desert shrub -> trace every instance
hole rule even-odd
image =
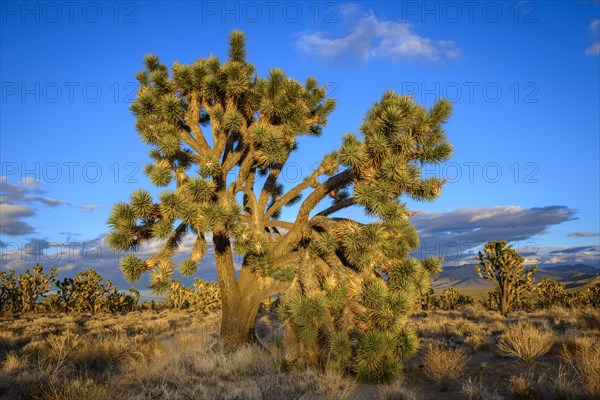
[[[467,380],[462,383],[461,389],[463,393],[467,396],[468,400],[501,400],[504,398],[496,393],[496,389],[494,392],[490,392],[488,388],[485,386],[481,380],[473,380],[470,376]]]
[[[426,290],[430,283],[430,271],[439,265],[439,260],[429,260],[423,263],[413,260],[406,260],[389,271],[390,276],[387,282],[377,278],[364,278],[357,274],[352,276],[352,280],[345,278],[341,279],[334,274],[318,270],[311,272],[313,276],[304,276],[304,287],[297,286],[298,294],[289,293],[277,309],[284,323],[285,335],[285,345],[289,359],[299,364],[318,366],[344,374],[354,374],[360,381],[381,382],[391,382],[402,369],[402,361],[416,354],[420,342],[415,332],[408,324],[406,316],[412,311],[419,299],[418,295],[421,290]],[[319,278],[316,272],[323,273]]]
[[[436,306],[437,300],[435,296],[434,291],[434,290],[430,288],[421,294],[420,295],[420,301],[418,304],[418,308],[419,308],[424,311],[432,310],[437,307]]]
[[[489,292],[488,292],[486,297],[485,298],[481,300],[481,305],[488,310],[492,311],[494,310],[498,310],[498,309],[500,305],[500,294],[499,290],[495,289]]]
[[[485,350],[491,345],[491,341],[488,335],[482,334],[472,334],[467,336],[465,340],[465,344],[466,344],[475,350]]]
[[[525,374],[519,375],[514,375],[510,377],[509,376],[508,387],[509,390],[516,400],[536,400],[541,398],[541,395],[539,387],[541,382],[535,380],[532,369]]]
[[[0,311],[5,310],[15,310],[20,305],[19,298],[18,278],[15,275],[15,271],[11,270],[10,272],[0,272]]]
[[[552,339],[550,335],[539,330],[531,325],[519,322],[505,330],[501,336],[498,343],[498,347],[502,353],[511,356],[515,356],[525,363],[529,363],[536,358],[547,353],[550,349],[552,345]]]
[[[382,400],[417,400],[418,398],[416,392],[406,387],[406,386],[402,380],[396,380],[390,384],[382,385],[379,387],[377,399]]]
[[[440,384],[445,383],[450,380],[456,380],[461,377],[468,359],[465,352],[459,349],[444,348],[439,345],[430,345],[425,353],[424,364],[424,370],[427,375],[437,383]]]
[[[315,383],[315,393],[328,399],[344,400],[349,398],[355,390],[357,386],[356,381],[351,378],[344,377],[334,372],[327,371],[319,376]]]
[[[282,374],[284,373],[269,374],[255,377],[256,383],[261,395],[260,399],[267,400],[297,400],[304,396],[304,394],[308,393],[314,384],[315,378],[315,374],[308,371],[303,373],[298,373]]]
[[[565,352],[565,357],[575,373],[577,379],[584,389],[589,398],[600,398],[600,346],[595,338],[587,337],[583,337],[576,340],[576,348],[574,352]]]
[[[568,368],[565,364],[561,363],[557,372],[556,376],[550,377],[545,382],[551,399],[558,400],[573,399],[581,397],[578,392],[578,385],[573,380],[568,371]]]
[[[193,289],[191,297],[189,301],[191,310],[201,312],[210,312],[221,308],[221,296],[219,287],[216,282],[210,282],[195,278],[193,285]]]

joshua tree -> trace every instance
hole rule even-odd
[[[475,265],[476,271],[480,278],[491,280],[495,284],[500,296],[500,302],[499,306],[501,314],[505,316],[514,303],[519,300],[521,293],[532,288],[534,278],[534,274],[537,270],[537,266],[532,267],[526,271],[524,269],[524,258],[505,241],[491,241],[485,244],[483,251],[478,253],[477,261],[480,265]]]
[[[538,283],[536,287],[538,295],[537,305],[542,308],[547,308],[560,305],[566,305],[568,297],[568,295],[565,289],[565,285],[553,278],[544,278]]]
[[[50,274],[44,274],[42,266],[36,263],[31,272],[27,269],[24,274],[18,276],[18,284],[20,303],[20,310],[25,311],[34,311],[36,303],[40,297],[44,297],[46,293],[50,291],[55,279],[57,273],[55,268],[51,269]]]
[[[69,313],[73,309],[77,301],[77,297],[78,287],[74,282],[73,278],[65,278],[61,281],[54,282],[58,290],[58,303],[62,305],[64,312]]]
[[[433,200],[439,196],[444,181],[436,177],[422,178],[421,169],[425,163],[438,163],[447,159],[452,150],[441,127],[451,113],[451,103],[439,100],[428,110],[414,102],[412,98],[389,91],[369,110],[360,129],[362,137],[350,133],[345,135],[340,148],[326,155],[317,167],[295,186],[283,187],[281,176],[290,154],[298,148],[297,139],[303,136],[319,136],[336,102],[326,96],[326,86],[309,77],[304,84],[290,78],[280,69],[272,69],[266,78],[257,76],[255,67],[246,61],[245,36],[236,30],[229,37],[228,61],[222,62],[212,55],[186,66],[175,62],[170,71],[154,54],[144,57],[145,69],[137,74],[141,86],[131,109],[136,117],[136,128],[142,140],[153,148],[150,153],[153,163],[144,170],[154,185],[168,188],[155,200],[149,192],[140,189],[131,195],[130,202],[116,204],[109,219],[112,230],[107,237],[109,245],[121,251],[134,250],[151,239],[164,240],[163,250],[145,260],[131,253],[122,258],[121,269],[130,280],[138,280],[142,273],[150,271],[151,285],[155,290],[165,292],[170,288],[175,256],[186,234],[195,240],[190,255],[178,267],[183,275],[193,275],[207,248],[207,241],[212,240],[222,302],[221,344],[234,347],[253,338],[253,325],[261,301],[292,287],[295,294],[302,294],[302,283],[317,268],[328,271],[344,282],[360,283],[377,290],[384,278],[398,276],[398,286],[407,285],[407,297],[414,289],[411,282],[425,283],[424,266],[408,259],[408,253],[418,245],[418,237],[407,219],[411,214],[400,200],[402,194],[417,200]],[[331,218],[332,214],[353,206],[361,207],[378,222],[365,225],[347,219]],[[299,204],[290,220],[281,219],[283,207]],[[243,256],[241,270],[236,277],[233,253]],[[393,309],[399,309],[399,295],[391,293],[389,301]],[[438,264],[432,261],[426,264],[433,269]]]

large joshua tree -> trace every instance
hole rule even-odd
[[[399,197],[405,195],[418,200],[432,200],[438,197],[444,181],[436,177],[422,178],[421,169],[425,163],[438,163],[447,159],[452,151],[441,127],[452,111],[449,102],[440,100],[427,110],[408,97],[389,91],[369,110],[360,129],[362,136],[346,133],[340,148],[324,156],[319,165],[302,182],[290,187],[282,185],[281,174],[301,135],[319,136],[336,102],[326,96],[326,86],[309,77],[304,84],[290,78],[280,69],[272,69],[266,78],[258,76],[255,67],[246,61],[245,36],[234,30],[229,37],[228,59],[224,62],[213,56],[185,65],[175,62],[170,71],[154,54],[144,57],[145,68],[137,76],[141,86],[131,109],[136,117],[136,128],[142,140],[153,148],[150,153],[153,161],[145,171],[154,185],[167,188],[156,202],[148,191],[140,190],[133,192],[129,203],[116,203],[109,220],[111,231],[107,238],[110,246],[121,251],[137,249],[140,244],[157,238],[165,243],[159,252],[144,260],[132,253],[122,258],[121,269],[130,280],[136,280],[145,272],[150,271],[151,286],[159,292],[168,289],[175,266],[173,259],[186,235],[192,235],[195,241],[190,256],[177,266],[183,275],[193,275],[207,248],[207,240],[212,240],[222,300],[221,340],[223,345],[234,346],[252,339],[254,322],[260,302],[273,295],[290,291],[297,294],[309,289],[315,273],[328,275],[332,284],[345,282],[357,291],[364,280],[366,290],[377,291],[391,280],[411,294],[415,289],[406,277],[418,286],[425,282],[425,271],[434,271],[440,264],[432,260],[422,263],[408,258],[408,253],[418,245],[418,237],[407,219],[411,214]],[[375,223],[366,224],[330,216],[352,206],[362,207]],[[398,308],[396,295],[386,293],[369,304],[376,308],[376,300]],[[282,208],[295,205],[295,219],[281,220]],[[236,277],[234,253],[243,257],[241,270]]]

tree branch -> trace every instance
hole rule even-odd
[[[200,102],[196,93],[194,93],[189,100],[186,99],[188,107],[184,115],[184,119],[185,123],[193,135],[193,136],[188,132],[182,134],[181,136],[183,141],[195,151],[202,156],[207,156],[211,150],[199,125],[200,113]]]
[[[258,205],[261,212],[264,212],[268,200],[271,196],[271,194],[276,184],[277,179],[281,171],[283,164],[275,164],[270,170],[269,175],[263,186],[262,190],[259,197]]]
[[[316,206],[327,194],[335,189],[347,184],[353,179],[353,173],[349,168],[330,178],[325,182],[318,185],[312,193],[305,199],[301,205],[292,229],[280,240],[275,249],[275,254],[279,254],[288,250],[289,246],[291,246],[300,239],[301,233],[306,226],[310,213]]]
[[[319,212],[316,216],[327,216],[333,213],[356,204],[354,198],[350,198],[343,201],[337,203]]]

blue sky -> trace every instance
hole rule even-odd
[[[186,64],[211,53],[225,59],[227,34],[234,28],[246,32],[248,58],[263,76],[273,67],[282,68],[292,77],[302,81],[309,75],[329,84],[328,93],[339,102],[322,137],[303,139],[287,173],[289,186],[308,173],[321,156],[337,147],[344,132],[357,131],[365,112],[388,89],[414,96],[416,101],[429,105],[440,96],[455,101],[454,114],[447,126],[447,134],[456,151],[450,162],[425,172],[451,178],[439,199],[432,203],[409,203],[410,207],[422,212],[412,219],[423,236],[421,254],[446,256],[448,264],[473,261],[467,255],[487,240],[507,239],[529,254],[528,261],[549,264],[585,263],[600,267],[600,141],[600,4],[595,1],[542,2],[226,2],[1,2],[0,121],[1,143],[0,238],[2,245],[2,268],[24,269],[37,260],[69,274],[91,266],[122,283],[115,258],[102,243],[111,206],[118,201],[126,201],[133,190],[152,186],[142,172],[149,150],[138,139],[128,107],[137,86],[134,77],[145,53],[156,53],[169,67],[175,60]],[[350,210],[347,215],[362,218],[358,210]]]

